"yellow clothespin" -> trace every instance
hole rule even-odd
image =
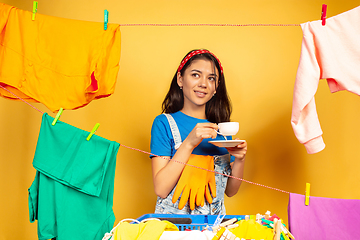
[[[55,118],[52,123],[53,127],[55,125],[61,115],[63,111],[63,107],[62,109],[61,107],[57,114]]]
[[[306,183],[305,199],[305,205],[308,206],[309,204],[310,189],[310,183]]]
[[[89,141],[90,140],[92,136],[96,131],[100,125],[99,123],[96,123],[94,127],[88,136],[86,140]]]
[[[32,18],[33,22],[35,20],[35,16],[37,12],[38,4],[38,2],[37,1],[33,1],[33,5]]]
[[[108,10],[104,10],[104,30],[107,30],[108,18],[108,13],[109,15]]]
[[[226,229],[223,227],[222,228],[221,227],[217,233],[216,233],[212,239],[213,240],[219,240],[224,232],[225,232]]]

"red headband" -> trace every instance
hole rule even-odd
[[[179,67],[178,68],[177,72],[180,72],[188,60],[194,56],[199,54],[208,53],[212,55],[212,56],[216,58],[219,64],[221,72],[222,75],[223,73],[223,69],[219,60],[214,54],[207,50],[202,49],[200,50],[195,50],[189,53],[182,61]]]

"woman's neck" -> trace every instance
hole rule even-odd
[[[187,108],[185,107],[182,109],[180,111],[185,114],[192,117],[200,119],[206,119],[205,109],[205,105],[204,107],[191,108]]]

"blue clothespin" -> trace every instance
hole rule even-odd
[[[55,118],[52,123],[53,127],[54,126],[60,117],[63,111],[63,107],[62,109],[61,107],[57,114]]]
[[[221,216],[220,212],[216,219],[213,225],[213,226],[217,226],[220,225],[222,221],[226,215],[223,215]]]
[[[107,30],[108,18],[108,13],[109,15],[108,10],[104,10],[104,30]]]
[[[219,213],[213,225],[211,226],[207,226],[207,228],[209,231],[213,231],[214,226],[215,227],[219,227],[219,226],[223,219],[226,215],[222,215],[221,217],[221,213]]]
[[[91,138],[93,134],[94,136],[94,134],[100,125],[101,124],[97,123],[96,124],[88,136],[86,140],[89,141]]]
[[[38,2],[37,1],[33,1],[33,5],[32,18],[33,22],[35,20],[35,16],[37,12],[38,4]]]

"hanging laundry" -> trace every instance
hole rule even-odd
[[[83,107],[95,99],[109,96],[114,93],[119,66],[120,52],[120,28],[118,24],[108,24],[106,32],[102,23],[66,19],[44,15],[37,13],[36,19],[32,21],[32,13],[1,3],[0,4],[0,84],[27,101],[40,102],[47,106],[53,112],[61,108],[72,109]],[[17,98],[0,88],[0,96],[10,99],[18,100]]]
[[[88,239],[101,239],[104,234],[112,229],[115,219],[112,207],[113,203],[114,182],[117,151],[120,145],[115,142],[93,135],[90,141],[85,140],[90,133],[57,120],[56,126],[52,126],[53,118],[44,112],[39,136],[33,161],[33,166],[37,170],[35,179],[29,189],[29,204],[30,222],[38,221],[38,239],[45,239],[69,240]]]
[[[332,93],[343,90],[347,90],[356,94],[360,95],[360,27],[360,6],[351,10],[330,18],[326,19],[326,25],[322,26],[321,20],[301,24],[303,36],[299,66],[298,67],[294,89],[291,123],[295,134],[298,139],[305,147],[308,153],[312,154],[323,150],[325,146],[322,136],[322,132],[316,110],[315,100],[314,96],[316,92],[320,79],[326,79],[329,87]]]
[[[341,239],[346,240],[360,239],[360,233],[359,229],[360,223],[360,200],[354,199],[341,199],[317,197],[310,197],[309,205],[305,206],[305,196],[300,194],[290,193],[288,211],[289,230],[294,236],[296,240],[316,240],[320,239],[333,240]]]

